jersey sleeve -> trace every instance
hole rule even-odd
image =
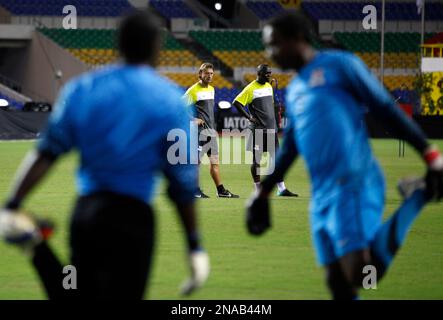
[[[428,146],[425,134],[417,124],[408,117],[399,107],[390,94],[362,61],[357,56],[350,56],[350,58],[344,60],[343,68],[348,85],[347,86],[355,98],[368,108],[371,113],[390,131],[397,137],[405,140],[409,143],[421,154]]]
[[[248,85],[240,92],[234,100],[234,101],[238,101],[240,103],[244,106],[246,106],[252,102],[252,94],[250,88],[250,86]]]
[[[387,106],[392,106],[395,104],[393,99],[389,92],[384,87],[382,84],[359,57],[350,55],[348,58],[343,60],[343,67],[347,84],[346,84],[350,89],[354,97],[364,105],[371,109],[378,108],[384,108]]]
[[[74,146],[74,133],[72,121],[73,120],[72,109],[75,101],[74,94],[74,89],[72,84],[68,84],[61,92],[54,106],[54,110],[49,118],[48,123],[42,134],[42,135],[37,144],[37,151],[48,154],[54,157],[57,157],[62,154],[69,152]]]
[[[197,98],[195,90],[193,90],[193,87],[190,87],[185,93],[182,98],[186,106],[193,106],[197,102]]]

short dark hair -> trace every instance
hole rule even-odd
[[[161,24],[157,16],[148,10],[142,11],[137,10],[124,18],[119,25],[118,34],[118,48],[125,61],[128,63],[135,64],[146,62],[151,59],[159,48],[156,45],[156,43],[162,35]]]
[[[259,64],[261,65],[257,66],[257,74],[264,73],[270,72],[269,71],[270,67],[268,66],[270,65],[264,64]]]
[[[273,27],[281,35],[285,38],[301,38],[307,42],[312,44],[316,37],[311,23],[309,19],[304,15],[298,11],[290,10],[278,15],[267,22],[267,24]]]

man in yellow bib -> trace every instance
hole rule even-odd
[[[270,84],[272,72],[270,67],[265,64],[257,66],[257,79],[248,84],[243,90],[235,99],[233,104],[242,115],[249,119],[251,131],[248,138],[247,150],[253,152],[253,163],[251,167],[251,172],[256,190],[258,190],[260,182],[259,168],[261,159],[264,152],[269,152],[271,157],[271,161],[275,161],[275,154],[278,148],[279,144],[277,133],[278,129],[276,114],[274,103],[273,86]],[[282,180],[277,184],[278,188],[277,196],[297,197],[298,195],[289,191]],[[248,106],[249,114],[244,108]],[[273,147],[267,148],[273,145]]]
[[[208,155],[210,162],[210,173],[217,189],[216,196],[223,198],[239,198],[239,196],[232,193],[224,187],[221,181],[219,169],[219,156],[217,140],[218,135],[216,129],[214,113],[214,105],[215,91],[211,84],[214,74],[214,66],[210,63],[203,63],[199,69],[199,81],[189,88],[186,92],[184,96],[189,106],[195,106],[193,122],[198,126],[198,140],[199,162],[204,154]],[[201,191],[200,187],[195,196],[197,198],[210,198]]]

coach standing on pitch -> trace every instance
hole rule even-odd
[[[176,205],[187,235],[192,276],[182,289],[187,294],[204,283],[209,273],[209,261],[199,242],[194,203],[194,194],[197,187],[197,166],[190,164],[171,165],[167,158],[168,145],[167,136],[171,129],[181,129],[189,135],[189,119],[181,98],[183,93],[153,70],[162,42],[160,25],[155,16],[148,12],[138,12],[122,20],[119,31],[118,46],[125,63],[85,75],[68,83],[61,93],[54,112],[36,150],[27,158],[8,202],[0,214],[0,236],[9,241],[31,249],[32,259],[50,298],[113,299],[142,299],[149,274],[154,243],[154,223],[151,205],[155,189],[155,175],[161,171],[169,182],[168,194]],[[79,197],[76,203],[70,226],[71,263],[77,270],[78,290],[64,290],[62,286],[62,266],[47,244],[35,220],[18,210],[29,193],[49,171],[59,157],[73,149],[80,152],[80,166],[77,176]]]
[[[276,113],[274,104],[273,89],[270,83],[272,71],[268,65],[262,64],[257,67],[257,79],[248,84],[238,96],[234,100],[233,104],[241,114],[249,120],[251,132],[248,139],[247,146],[247,150],[253,152],[253,163],[251,166],[251,172],[256,190],[258,190],[260,182],[260,176],[258,172],[260,166],[260,162],[264,152],[270,152],[272,161],[275,161],[275,153],[279,145],[277,130],[278,132]],[[282,180],[277,184],[278,188],[278,196],[294,197],[299,196],[289,191]],[[268,149],[268,139],[272,140],[269,142],[274,144],[274,148]],[[250,114],[244,109],[247,105],[249,108]]]
[[[211,84],[214,74],[214,66],[210,63],[203,63],[199,69],[199,80],[187,90],[184,96],[187,105],[195,108],[193,111],[195,118],[193,118],[194,123],[198,126],[198,158],[200,164],[202,156],[207,153],[210,163],[210,174],[217,189],[216,194],[218,198],[239,198],[239,196],[232,193],[224,187],[221,181],[219,165],[218,135],[216,128],[214,112],[215,100],[215,91]],[[208,198],[210,197],[203,193],[199,187],[195,195],[196,198]]]

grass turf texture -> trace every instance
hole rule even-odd
[[[215,197],[215,188],[210,177],[207,164],[201,167],[201,187],[211,198],[198,201],[198,205],[205,246],[211,257],[212,271],[210,279],[203,289],[189,298],[196,299],[328,299],[329,295],[324,283],[323,270],[317,266],[310,237],[308,209],[310,194],[310,184],[302,161],[298,160],[297,164],[292,167],[285,180],[288,188],[299,193],[300,198],[282,198],[272,197],[273,227],[265,236],[257,238],[247,235],[244,223],[244,204],[253,189],[248,165],[221,165],[221,176],[226,187],[240,195],[241,199],[219,199]],[[386,278],[378,284],[377,290],[362,291],[362,299],[443,299],[443,277],[441,270],[443,263],[443,204],[432,204],[427,206],[415,223]],[[155,203],[157,232],[157,244],[147,299],[182,299],[178,294],[178,286],[188,275],[182,230],[172,206],[165,197],[164,186],[160,185]],[[70,209],[75,197],[74,174],[76,163],[76,155],[69,155],[59,161],[50,175],[31,196],[25,204],[26,208],[53,219],[58,227],[50,244],[68,265],[67,234]],[[24,255],[15,248],[0,242],[0,299],[41,299],[45,296],[35,273]],[[373,148],[385,172],[387,183],[386,215],[390,215],[399,205],[400,199],[395,187],[398,179],[408,175],[418,175],[424,173],[424,166],[413,150],[406,147],[406,158],[397,158],[398,143],[394,140],[372,140]],[[5,197],[16,169],[25,154],[32,146],[33,142],[0,142],[0,199]],[[436,142],[443,150],[443,141]]]

